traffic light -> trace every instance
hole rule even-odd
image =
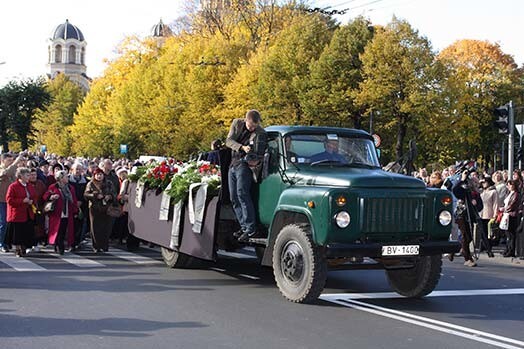
[[[495,108],[493,112],[496,118],[494,122],[495,127],[497,127],[500,133],[504,134],[508,134],[509,132],[509,107],[508,105],[504,105],[499,107]]]

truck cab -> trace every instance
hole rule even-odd
[[[432,291],[437,284],[441,269],[441,254],[458,252],[458,243],[448,242],[452,221],[451,194],[445,190],[427,188],[421,180],[402,175],[386,172],[381,169],[372,137],[364,131],[351,129],[317,127],[276,126],[267,128],[268,144],[262,181],[258,184],[256,199],[259,222],[268,232],[261,264],[273,267],[277,284],[286,298],[299,302],[316,298],[325,281],[325,273],[329,267],[337,269],[353,269],[369,267],[369,263],[362,263],[365,258],[374,260],[374,266],[386,269],[390,285],[400,294],[410,297],[420,297]]]

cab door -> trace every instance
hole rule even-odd
[[[264,166],[267,166],[267,174],[265,177],[257,187],[257,213],[259,222],[265,226],[269,226],[273,219],[275,209],[281,194],[285,186],[281,177],[280,172],[284,167],[283,150],[282,139],[278,133],[268,133],[268,148]]]

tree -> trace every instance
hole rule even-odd
[[[328,17],[313,14],[297,17],[292,20],[288,27],[280,32],[275,40],[275,44],[267,50],[259,50],[257,54],[265,56],[260,67],[255,93],[253,99],[262,111],[270,117],[265,119],[270,123],[281,124],[291,123],[296,124],[301,124],[313,122],[304,118],[304,112],[300,97],[307,89],[307,82],[309,78],[311,62],[317,60],[325,46],[329,43],[334,29],[334,24]]]
[[[36,113],[35,130],[36,128],[36,138],[41,145],[46,144],[48,152],[51,152],[63,155],[71,155],[71,150],[73,139],[70,133],[70,127],[74,121],[74,115],[84,96],[83,92],[80,86],[73,82],[64,74],[59,74],[52,80],[48,81],[45,87],[52,100],[44,111],[40,110]]]
[[[9,82],[2,90],[0,103],[3,117],[8,130],[7,135],[2,135],[2,139],[4,150],[8,150],[8,141],[15,141],[20,142],[21,149],[26,149],[34,143],[34,123],[37,110],[45,110],[50,100],[50,95],[44,88],[45,83],[43,79],[28,79],[26,80]]]
[[[495,107],[506,103],[517,96],[522,96],[523,92],[522,77],[522,70],[519,70],[512,57],[502,51],[499,45],[487,41],[469,40],[459,40],[443,50],[438,57],[439,61],[443,64],[447,71],[447,77],[443,85],[446,98],[446,113],[426,128],[424,134],[432,138],[432,142],[437,142],[446,146],[453,158],[476,158],[480,155],[487,159],[491,158],[493,146],[501,136],[492,125],[493,117],[492,111]]]
[[[363,80],[359,85],[360,90],[356,96],[357,103],[362,106],[366,106],[369,111],[373,110],[380,111],[382,117],[374,119],[376,128],[382,135],[384,146],[384,158],[402,159],[405,139],[409,131],[414,137],[418,132],[418,123],[431,115],[438,105],[439,77],[439,69],[435,62],[435,56],[427,39],[419,36],[417,31],[412,28],[407,22],[394,18],[384,29],[378,29],[373,39],[366,47],[364,52],[361,56]],[[390,147],[394,148],[395,155],[391,157]],[[396,139],[395,145],[389,140]]]
[[[117,155],[119,145],[115,128],[126,123],[130,128],[134,125],[128,122],[126,113],[115,114],[115,110],[112,106],[118,98],[118,94],[128,82],[129,76],[151,53],[152,47],[144,45],[142,41],[135,37],[128,37],[116,48],[120,56],[109,64],[102,77],[94,81],[84,101],[80,106],[74,118],[74,123],[70,128],[73,139],[72,152],[78,155],[100,156]],[[147,114],[143,117],[147,119]]]
[[[368,21],[360,17],[346,25],[342,26],[335,31],[330,43],[326,46],[318,60],[311,63],[311,75],[308,88],[300,97],[306,116],[317,123],[324,125],[352,126],[356,128],[361,128],[361,116],[364,111],[354,103],[354,97],[362,80],[361,69],[362,63],[359,56],[363,53],[365,47],[372,38],[373,34],[373,29]]]

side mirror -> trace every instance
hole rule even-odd
[[[271,157],[269,152],[267,151],[264,153],[262,170],[261,177],[262,181],[263,180],[268,177],[269,173],[270,157]]]

